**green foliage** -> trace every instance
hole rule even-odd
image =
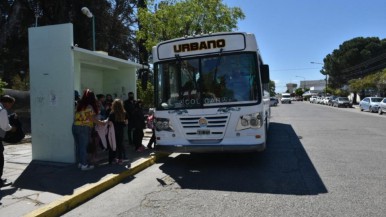
[[[332,53],[327,55],[324,59],[324,66],[321,74],[329,74],[329,85],[335,88],[339,88],[346,84],[349,80],[358,78],[363,77],[364,73],[373,73],[370,71],[365,71],[366,65],[362,67],[357,65],[374,58],[382,54],[386,53],[386,39],[381,40],[377,37],[359,37],[346,41],[340,45],[339,49],[335,49]]]
[[[328,86],[328,87],[323,89],[323,93],[332,94],[334,94],[334,89],[332,87]]]
[[[143,9],[139,9],[138,14],[138,18],[141,24],[141,27],[137,33],[137,37],[140,39],[146,39],[145,47],[149,50],[160,41],[181,37],[185,35],[190,35],[213,32],[220,32],[231,31],[237,28],[237,21],[240,19],[244,19],[245,15],[239,7],[235,7],[231,8],[224,4],[219,0],[208,0],[204,1],[198,0],[184,0],[180,1],[166,0],[157,5],[152,1],[148,1],[148,8],[155,8],[154,11]]]
[[[88,0],[49,1],[47,0],[7,1],[3,0],[0,4],[0,9],[2,16],[0,24],[0,33],[2,34],[0,38],[0,69],[4,71],[2,79],[8,83],[9,87],[16,86],[20,84],[13,84],[13,78],[21,71],[29,71],[28,50],[28,28],[33,27],[37,24],[39,26],[43,26],[67,23],[72,23],[74,27],[74,43],[83,48],[92,50],[92,21],[81,12],[81,7],[87,6],[94,15],[95,19],[96,50],[102,50],[108,52],[110,56],[133,60],[137,59],[138,54],[135,37],[135,29],[137,20],[135,14],[135,6],[134,1]],[[35,11],[39,11],[38,18],[35,18]]]
[[[355,92],[359,92],[363,89],[362,80],[360,79],[353,79],[348,82],[349,83],[349,87],[351,91]]]
[[[295,94],[298,96],[302,96],[304,92],[302,88],[298,88],[295,90]]]
[[[153,108],[154,106],[154,85],[149,81],[147,82],[147,86],[146,90],[143,90],[142,87],[141,80],[137,80],[136,84],[137,88],[137,99],[141,99],[143,102],[143,107],[146,108]]]
[[[25,91],[29,90],[29,77],[30,76],[26,75],[23,77],[22,77],[18,74],[16,74],[12,79],[12,89],[18,90],[22,90]]]
[[[386,69],[383,69],[383,70],[366,76],[362,78],[354,79],[350,80],[349,83],[349,87],[351,91],[356,92],[360,92],[363,90],[368,89],[372,89],[378,91],[385,91],[386,87]]]
[[[275,96],[276,95],[275,88],[275,82],[271,80],[270,79],[269,86],[269,90],[270,96]]]
[[[7,83],[3,81],[2,80],[0,77],[0,95],[4,94],[3,93],[3,88],[6,87]]]
[[[349,95],[349,92],[347,90],[339,89],[330,89],[330,93],[336,96],[343,96],[345,97]]]

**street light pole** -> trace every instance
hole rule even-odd
[[[327,92],[328,80],[327,74],[324,76],[326,76],[325,81],[325,96],[327,96]],[[323,63],[315,62],[309,62],[312,64],[316,64],[325,65]]]
[[[95,51],[95,17],[87,7],[83,7],[81,10],[83,14],[87,16],[88,18],[92,18],[92,39],[93,47],[93,51]]]

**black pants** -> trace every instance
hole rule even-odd
[[[133,139],[134,141],[133,136],[133,128],[130,126],[128,126],[128,141],[129,145],[134,145],[134,142]]]
[[[143,129],[136,129],[138,128],[134,129],[133,138],[136,151],[139,147],[143,146],[142,145],[142,141],[144,136]]]
[[[147,147],[150,148],[153,144],[155,141],[155,131],[156,130],[152,129],[152,135],[148,143]]]
[[[115,127],[115,131],[116,145],[116,158],[120,159],[121,161],[125,156],[124,146],[123,142],[124,132],[124,128],[122,127]]]
[[[4,148],[1,137],[0,140],[0,178],[2,178],[4,166]]]
[[[116,157],[116,151],[113,151],[111,147],[110,146],[109,144],[108,146],[108,150],[109,154],[107,155],[109,155],[108,160],[109,158],[109,164],[113,164],[112,163]]]

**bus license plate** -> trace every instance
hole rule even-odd
[[[199,129],[198,131],[197,129],[197,134],[200,135],[209,135],[210,134],[210,130],[208,129]]]

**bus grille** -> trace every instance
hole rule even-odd
[[[188,139],[198,139],[203,138],[208,139],[218,139],[223,137],[226,129],[227,124],[229,117],[227,116],[200,116],[196,117],[182,117],[180,118],[180,122],[185,134],[186,135]],[[200,117],[201,118],[205,118],[206,119],[208,123],[206,127],[205,128],[201,128],[199,122]],[[201,134],[199,133],[200,129],[205,129],[209,130],[209,133]]]

